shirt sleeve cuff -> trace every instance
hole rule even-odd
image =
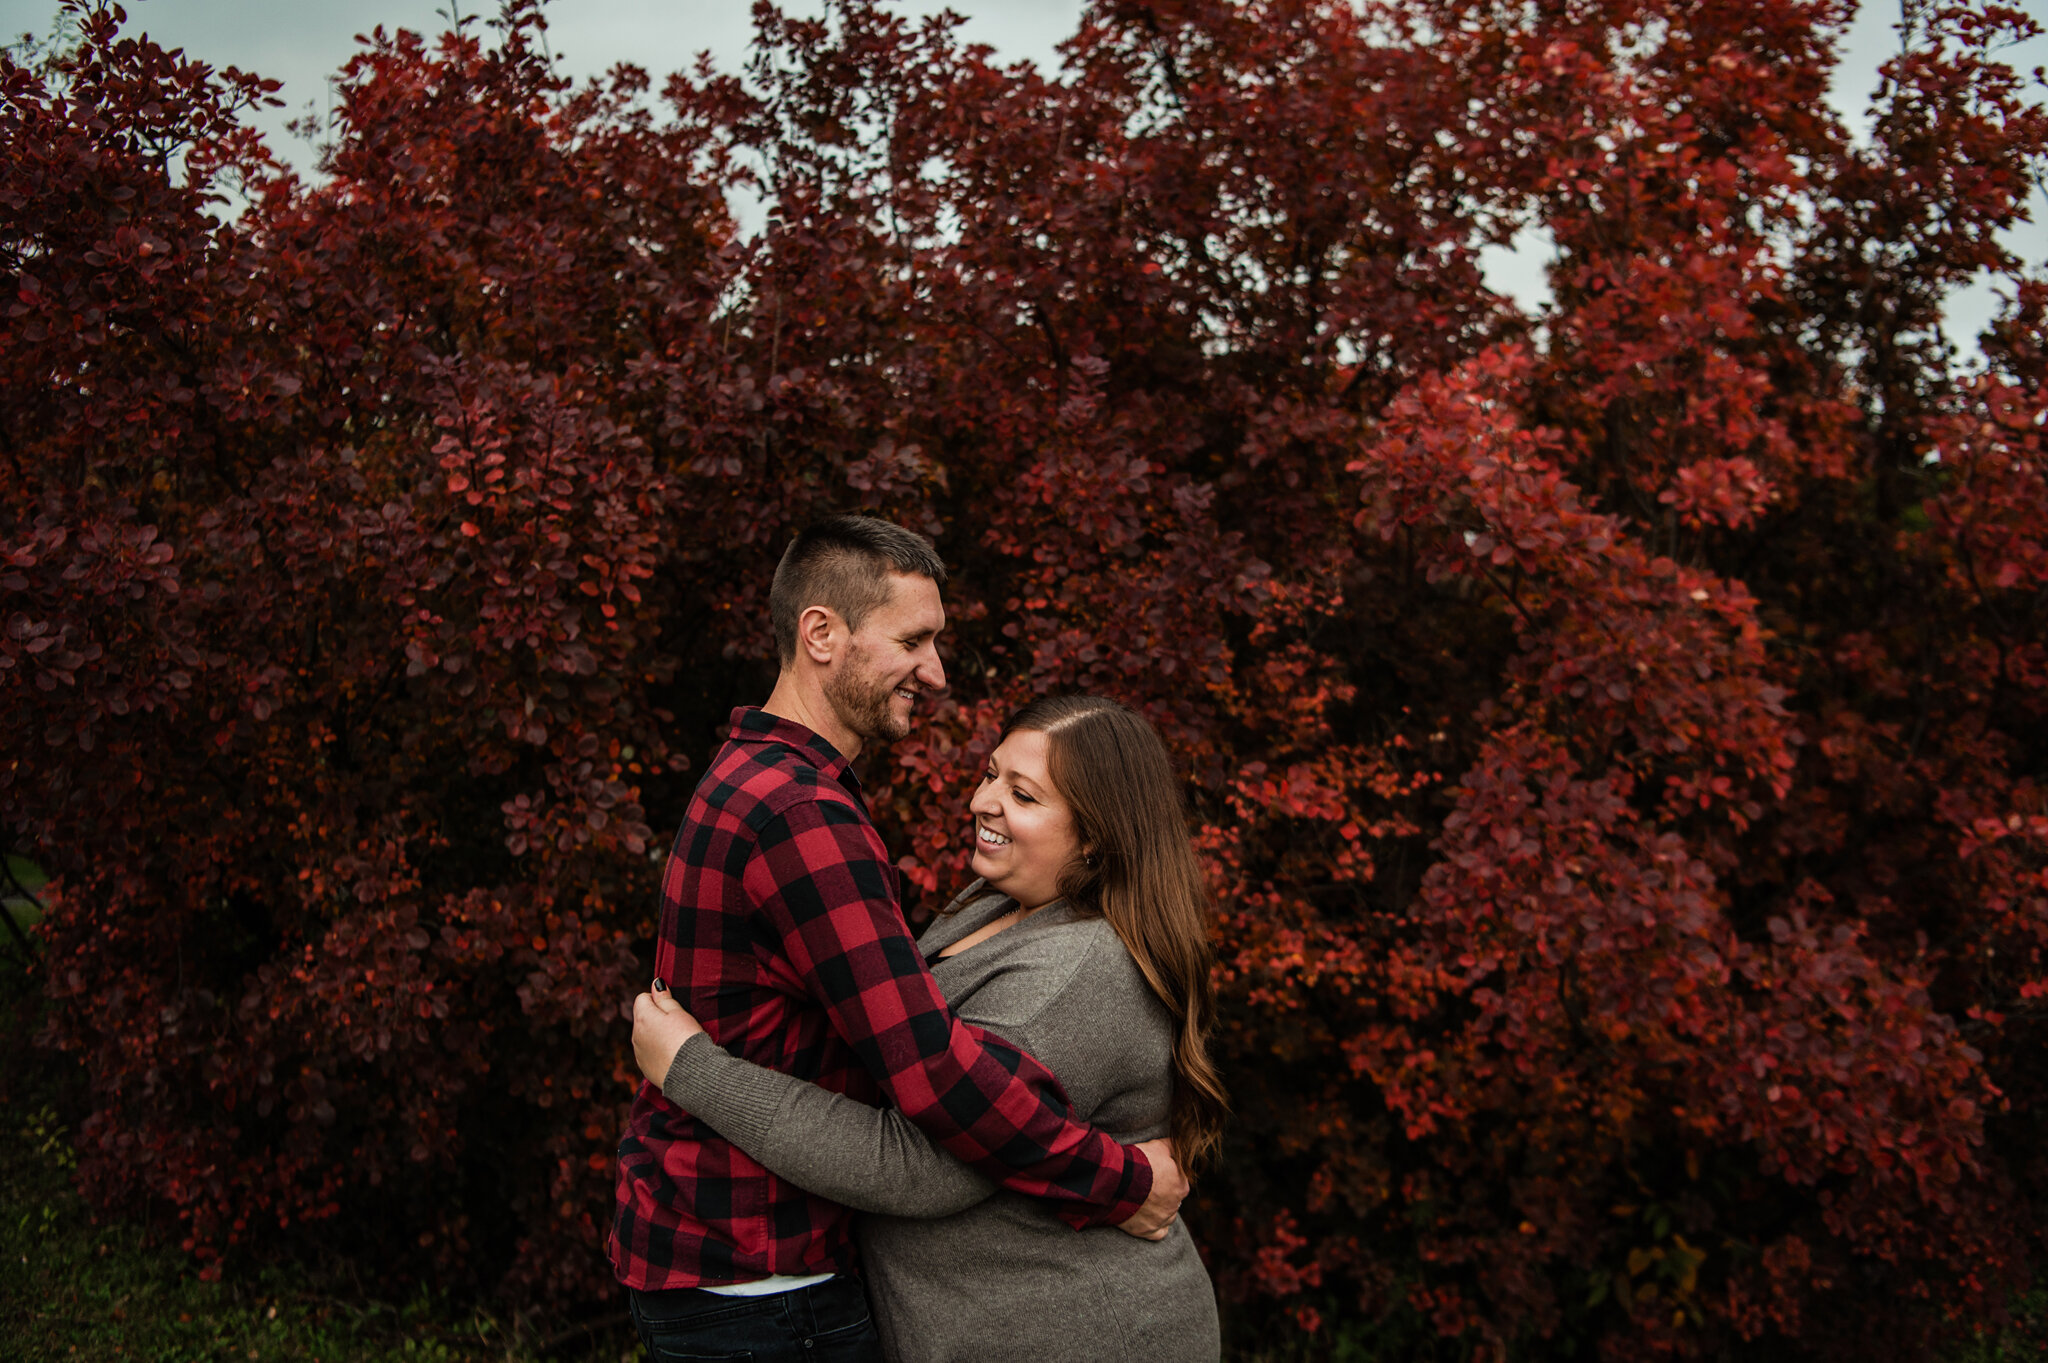
[[[1142,1208],[1149,1197],[1153,1182],[1153,1171],[1145,1155],[1136,1146],[1122,1147],[1125,1158],[1124,1174],[1113,1201],[1105,1208],[1084,1204],[1062,1204],[1056,1214],[1075,1229],[1086,1229],[1097,1226],[1116,1226],[1136,1215]]]

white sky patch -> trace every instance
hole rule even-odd
[[[1900,50],[1900,5],[1897,0],[1871,0],[1860,7],[1844,38],[1842,58],[1831,80],[1828,99],[1859,144],[1868,146],[1872,124],[1871,99],[1877,89],[1879,68]],[[2001,310],[2001,290],[1988,273],[1951,293],[1945,305],[1942,325],[1945,337],[1965,366],[1980,363],[1979,337]],[[2048,190],[2038,184],[2027,205],[2031,220],[2001,234],[2001,243],[2035,273],[2048,269]],[[2004,49],[1995,55],[2025,80],[2033,97],[2041,97],[2043,87],[2026,79],[2034,69],[2048,64],[2048,34]],[[2048,29],[2048,0],[2007,0],[2034,18],[2044,29]]]
[[[494,16],[496,0],[354,0],[349,5],[298,3],[288,0],[126,0],[130,28],[217,66],[232,65],[283,81],[284,108],[265,111],[255,119],[276,153],[303,171],[311,170],[315,148],[286,132],[286,125],[310,112],[324,119],[331,107],[330,80],[357,49],[354,38],[379,25],[436,34],[445,26],[451,3],[462,15]],[[627,61],[646,69],[657,92],[667,74],[688,68],[706,50],[722,70],[741,71],[753,33],[749,0],[558,0],[548,7],[547,43],[567,74],[582,81]],[[912,0],[904,0],[899,12],[920,17],[949,7],[966,15],[962,39],[991,46],[998,62],[1031,61],[1050,72],[1060,64],[1056,46],[1077,29],[1083,0]],[[1873,0],[1862,7],[1845,36],[1842,55],[1828,97],[1854,135],[1867,138],[1869,98],[1876,88],[1878,67],[1898,50],[1899,0]],[[1505,246],[1483,248],[1480,263],[1488,285],[1534,315],[1551,301],[1545,270],[1555,251],[1548,232],[1530,227]],[[1977,355],[1976,337],[1998,308],[1996,292],[1988,278],[1957,291],[1946,310],[1945,332],[1966,362]],[[53,0],[0,0],[0,41],[49,32],[55,11]],[[2030,223],[2007,235],[2005,244],[2037,271],[2048,267],[2048,196],[2037,189]],[[2002,52],[2003,61],[2023,72],[2048,62],[2048,37]],[[766,220],[761,202],[741,192],[731,199],[742,232],[758,231]],[[2020,6],[2048,28],[2048,0],[2018,0]],[[787,0],[790,13],[817,14],[816,0]]]
[[[235,66],[282,82],[283,108],[259,111],[251,120],[264,134],[273,152],[304,175],[313,172],[317,145],[290,133],[287,126],[311,113],[324,124],[333,110],[330,82],[358,49],[355,39],[379,26],[436,35],[447,27],[450,10],[482,21],[497,14],[497,0],[352,0],[348,5],[302,3],[298,0],[125,0],[128,29],[217,67]],[[582,83],[626,62],[647,70],[657,97],[668,74],[689,69],[706,50],[721,71],[742,72],[753,33],[750,0],[556,0],[546,7],[546,43],[565,74]],[[1081,0],[912,0],[897,11],[917,18],[950,8],[967,16],[959,38],[991,47],[1000,64],[1028,60],[1049,71],[1059,67],[1058,45],[1080,26]],[[0,0],[0,43],[50,32],[56,11],[54,0]],[[766,207],[758,196],[739,188],[727,200],[742,233],[757,234],[766,224]],[[784,0],[791,15],[816,16],[824,9],[816,0]]]
[[[347,5],[283,0],[124,0],[130,32],[146,33],[167,48],[185,48],[189,56],[219,67],[231,65],[282,81],[286,107],[255,119],[277,153],[305,171],[315,159],[311,147],[287,134],[285,125],[311,110],[324,116],[329,104],[328,82],[358,49],[354,39],[378,26],[438,35],[447,26],[450,3],[461,15],[487,19],[497,15],[497,0],[352,0]],[[741,71],[752,36],[751,0],[556,0],[546,8],[548,46],[566,73],[581,82],[626,61],[648,71],[657,94],[666,75],[689,68],[703,50],[725,71]],[[1081,0],[955,0],[950,7],[967,15],[962,38],[993,47],[1000,61],[1030,60],[1049,70],[1057,67],[1056,45],[1079,27]],[[0,42],[49,31],[56,11],[54,0],[0,0]],[[921,17],[949,7],[940,0],[913,0],[898,7],[902,14]],[[785,0],[791,15],[817,15],[823,8],[815,0]]]
[[[1554,299],[1546,271],[1557,253],[1551,231],[1540,223],[1523,227],[1507,244],[1483,246],[1478,253],[1482,278],[1489,289],[1512,300],[1524,312],[1534,316],[1548,309]]]

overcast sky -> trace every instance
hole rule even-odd
[[[281,80],[286,107],[260,119],[275,150],[303,168],[313,159],[310,147],[285,133],[284,124],[310,109],[325,111],[327,79],[348,60],[358,35],[378,26],[438,31],[452,2],[464,13],[496,13],[494,0],[126,0],[131,27],[217,66],[232,65]],[[548,42],[568,73],[582,78],[630,60],[659,80],[708,49],[721,67],[738,70],[751,35],[750,0],[556,0],[548,8]],[[993,47],[1000,58],[1057,65],[1056,44],[1076,28],[1082,0],[953,0],[950,8],[966,15],[965,37]],[[1866,5],[1851,30],[1830,98],[1852,127],[1860,127],[1878,65],[1896,49],[1897,2]],[[1489,282],[1531,305],[1542,300],[1546,242],[1530,237],[1515,250],[1490,251],[1486,261]],[[1989,284],[1960,293],[1950,304],[1949,331],[1962,349],[1973,352],[1975,334],[1994,312]],[[56,7],[52,0],[0,0],[0,36],[48,32]],[[2036,267],[2048,264],[2048,199],[2036,193],[2035,221],[2008,242]],[[2037,39],[2006,58],[2022,70],[2048,64],[2048,39]],[[901,11],[921,15],[949,7],[940,0],[903,0]],[[2048,26],[2048,0],[2020,0],[2020,6]],[[791,0],[788,10],[816,12],[817,4]]]

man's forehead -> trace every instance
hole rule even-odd
[[[891,590],[889,598],[877,614],[886,618],[891,627],[900,630],[928,630],[936,632],[944,627],[945,619],[940,590],[935,580],[921,574],[890,572]]]

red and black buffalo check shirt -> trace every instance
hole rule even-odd
[[[655,969],[717,1042],[734,1054],[878,1106],[890,1101],[946,1148],[1013,1190],[1065,1203],[1061,1214],[1075,1225],[1113,1224],[1134,1215],[1150,1192],[1151,1172],[1143,1157],[1073,1119],[1058,1081],[1032,1058],[956,1019],[935,984],[900,912],[897,875],[868,816],[858,780],[829,743],[798,724],[746,707],[734,712],[728,740],[697,787],[665,873]],[[849,1210],[780,1179],[643,1082],[621,1143],[610,1254],[619,1281],[642,1290],[729,1284],[774,1275],[846,1271],[852,1264]]]

